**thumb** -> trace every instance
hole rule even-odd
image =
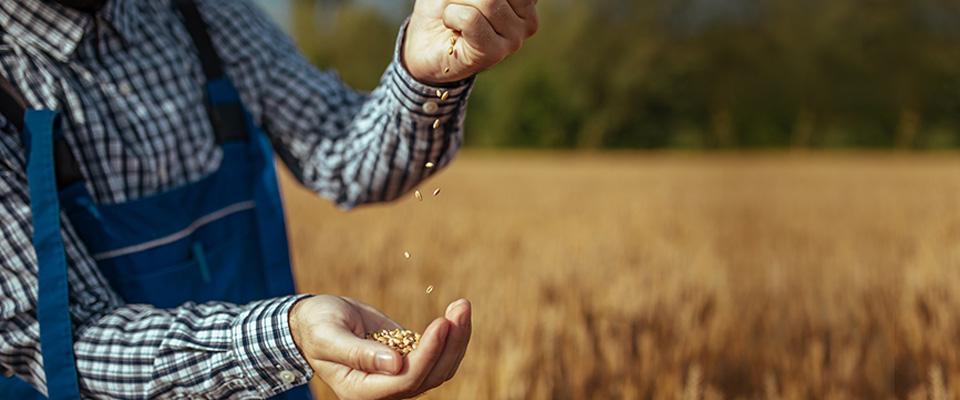
[[[399,354],[391,348],[378,342],[359,338],[351,331],[339,329],[330,333],[328,340],[328,349],[325,359],[358,370],[370,373],[378,373],[392,375],[400,372],[403,362]]]

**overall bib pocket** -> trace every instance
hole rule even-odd
[[[249,236],[256,232],[250,228],[255,226],[253,210],[245,210],[211,222],[183,237],[151,248],[148,241],[139,249],[135,246],[128,249],[136,250],[124,255],[124,249],[113,250],[118,254],[97,259],[98,267],[113,288],[126,302],[136,304],[150,304],[162,308],[173,308],[188,302],[224,301],[242,304],[267,297],[262,259],[258,246],[247,245],[256,239]],[[87,235],[96,233],[81,228]],[[162,242],[162,238],[153,240]]]

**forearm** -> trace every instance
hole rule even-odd
[[[462,86],[452,89],[439,89],[419,84],[412,80],[399,64],[394,63],[385,75],[383,84],[373,93],[349,122],[346,135],[314,152],[305,154],[300,160],[302,183],[318,193],[333,200],[344,209],[364,204],[394,200],[448,164],[453,158],[463,141],[463,121],[467,88]],[[450,91],[448,99],[442,103],[436,96],[437,90]],[[435,112],[430,106],[424,107],[429,101],[437,104]],[[425,167],[428,162],[434,164],[433,168]]]
[[[472,79],[443,87],[426,85],[416,81],[401,63],[402,35],[394,59],[383,76],[379,86],[369,94],[359,94],[342,83],[332,74],[318,73],[307,65],[291,65],[278,68],[274,88],[280,88],[275,96],[266,96],[275,103],[265,105],[264,110],[275,110],[274,114],[264,116],[281,157],[305,186],[347,208],[368,203],[393,200],[409,190],[447,164],[453,157],[463,141],[463,123]],[[312,82],[318,85],[316,92],[324,98],[299,98],[281,97],[280,93],[297,93],[295,85]],[[435,164],[433,168],[426,168],[427,162]]]
[[[335,72],[320,70],[301,55],[291,39],[255,6],[246,1],[221,1],[207,0],[200,3],[201,11],[208,20],[214,42],[228,44],[222,53],[229,74],[255,119],[269,136],[276,152],[301,183],[344,208],[351,208],[361,204],[395,199],[450,161],[463,140],[463,120],[472,79],[456,82],[446,87],[425,86],[413,78],[401,62],[407,23],[400,31],[394,53],[394,59],[384,74],[378,87],[368,94],[355,91],[340,80]],[[441,101],[437,92],[448,92],[446,99]],[[436,164],[433,169],[423,168],[428,161]]]
[[[287,312],[297,297],[288,297],[238,306],[224,303],[188,304],[176,309],[163,310],[143,305],[132,305],[120,307],[76,327],[75,349],[80,385],[85,395],[110,398],[143,398],[209,396],[216,398],[233,398],[268,397],[306,383],[312,375],[312,371],[299,353],[290,336]],[[4,348],[1,364],[37,387],[43,390],[37,323],[31,315],[24,314],[4,323],[11,329],[4,331],[5,342],[9,345],[19,342],[21,346]]]

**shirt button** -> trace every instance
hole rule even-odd
[[[423,111],[427,113],[428,114],[432,114],[436,113],[439,109],[439,108],[438,104],[434,101],[429,101],[423,104]]]
[[[293,384],[296,380],[296,375],[292,372],[287,370],[283,370],[279,372],[278,377],[283,383],[288,385]]]
[[[129,96],[132,92],[133,91],[131,85],[127,83],[123,83],[119,85],[119,90],[121,94],[125,96]]]

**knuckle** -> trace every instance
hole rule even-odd
[[[364,360],[364,351],[358,347],[352,347],[347,350],[346,361],[351,364],[350,367],[360,368],[364,368],[363,362]]]
[[[482,7],[483,10],[488,11],[492,11],[496,10],[500,2],[500,0],[480,0],[478,4]]]
[[[482,13],[478,9],[470,8],[467,12],[466,18],[466,22],[469,26],[474,27],[480,27],[484,22],[485,18]]]
[[[540,27],[539,21],[538,18],[534,17],[532,18],[531,18],[530,22],[527,26],[527,36],[529,37],[534,35],[539,31]]]

